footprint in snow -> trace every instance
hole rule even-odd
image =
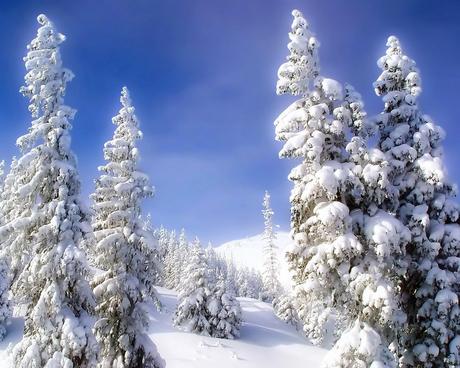
[[[235,353],[237,352],[232,352],[231,358],[235,360],[240,360],[240,357]]]
[[[199,347],[204,347],[221,348],[227,348],[228,346],[219,341],[217,343],[213,344],[214,343],[209,343],[203,340],[202,339],[199,343]]]

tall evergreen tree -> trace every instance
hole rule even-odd
[[[395,190],[387,178],[388,171],[385,153],[368,149],[366,140],[373,127],[367,120],[360,97],[349,85],[344,88],[337,82],[319,75],[319,62],[313,61],[307,64],[316,66],[317,78],[299,84],[305,86],[301,98],[282,113],[275,123],[277,139],[285,142],[279,157],[300,158],[303,162],[291,171],[290,180],[295,183],[291,195],[291,229],[296,245],[288,254],[288,261],[294,273],[295,291],[293,303],[308,335],[317,343],[322,341],[330,314],[339,316],[339,328],[347,330],[323,363],[328,367],[347,367],[352,365],[393,367],[396,363],[395,352],[389,349],[398,339],[398,333],[406,318],[400,307],[399,278],[406,270],[404,247],[410,237],[408,229],[390,213],[386,209],[383,204]],[[375,337],[375,349],[359,351],[356,345],[347,344],[344,340],[356,336]],[[291,34],[311,35],[307,30],[297,31],[298,25],[307,25],[298,12],[294,12],[294,20]],[[309,40],[302,40],[303,54],[308,55]],[[277,93],[291,92],[294,88],[281,90]]]
[[[319,65],[317,53],[318,43],[309,30],[307,23],[300,12],[295,9],[288,47],[291,52],[287,64],[294,64],[290,68],[297,71],[288,79],[285,75],[286,63],[280,67],[277,94],[290,93],[302,97],[283,112],[275,122],[276,139],[285,143],[279,154],[281,158],[301,159],[302,163],[291,171],[289,178],[294,184],[291,194],[291,233],[297,245],[287,254],[290,268],[293,271],[298,314],[304,325],[305,332],[317,342],[321,341],[325,323],[331,314],[333,305],[342,305],[345,301],[339,299],[345,294],[341,284],[341,270],[346,269],[353,254],[359,252],[359,242],[351,233],[351,217],[347,203],[351,197],[359,195],[361,189],[359,181],[347,164],[344,154],[346,143],[346,125],[342,120],[347,115],[342,105],[344,96],[343,88],[337,81],[319,76]],[[347,249],[347,252],[334,252],[335,248]]]
[[[378,64],[382,72],[374,85],[377,95],[382,96],[385,106],[378,118],[380,133],[379,148],[386,153],[390,168],[390,179],[397,191],[397,197],[389,206],[410,230],[412,236],[407,248],[410,263],[407,274],[403,276],[404,309],[408,317],[408,336],[403,336],[402,343],[406,348],[400,352],[402,366],[429,367],[460,367],[460,308],[459,304],[460,282],[460,246],[459,207],[453,200],[456,188],[448,181],[442,158],[442,143],[445,133],[431,118],[421,113],[417,100],[421,90],[421,80],[419,72],[414,61],[405,55],[397,38],[392,36],[388,38],[386,55],[379,59]]]
[[[264,292],[263,299],[271,302],[280,294],[281,288],[279,281],[279,264],[277,256],[277,251],[278,249],[275,243],[276,235],[274,231],[272,218],[274,213],[270,206],[270,194],[266,191],[264,196],[262,213],[264,217],[264,224],[265,226],[263,236],[265,242],[263,250],[264,254],[263,284]]]
[[[162,367],[164,363],[147,334],[149,319],[147,308],[154,290],[150,277],[151,273],[148,268],[152,260],[146,255],[156,244],[152,235],[144,230],[140,216],[142,200],[152,195],[152,189],[147,175],[139,171],[139,152],[136,142],[143,137],[127,88],[123,87],[120,100],[122,107],[118,114],[112,120],[116,127],[113,138],[104,145],[104,157],[107,163],[99,168],[101,175],[97,180],[95,191],[92,195],[94,211],[94,215],[92,224],[96,240],[95,264],[104,272],[95,278],[93,283],[97,304],[96,309],[100,317],[95,326],[96,337],[101,346],[101,358],[97,366],[102,368],[109,367],[131,368],[152,367]]]
[[[351,115],[350,127],[354,135],[346,147],[349,154],[348,160],[354,165],[353,170],[363,185],[363,193],[351,206],[353,233],[360,241],[360,252],[356,254],[351,263],[351,267],[343,276],[349,298],[346,308],[341,310],[340,316],[346,316],[343,326],[346,330],[329,354],[324,366],[336,367],[338,365],[347,366],[356,361],[366,365],[379,364],[389,368],[395,366],[397,361],[398,340],[401,335],[406,316],[401,308],[400,277],[407,272],[407,258],[405,254],[405,247],[410,238],[409,230],[388,210],[387,205],[394,198],[395,189],[389,178],[390,169],[384,153],[377,148],[368,148],[366,140],[369,133],[374,133],[373,125],[367,121],[360,96],[348,85],[345,100]],[[370,340],[374,341],[374,348],[366,350],[362,349]],[[354,344],[349,343],[350,339],[354,339]]]
[[[2,204],[5,222],[0,231],[4,248],[11,257],[16,272],[14,290],[17,300],[26,304],[24,335],[22,341],[15,346],[13,353],[14,367],[42,367],[46,366],[93,367],[96,361],[97,345],[92,332],[93,295],[86,279],[88,273],[85,257],[81,250],[91,239],[91,231],[87,214],[80,200],[80,186],[75,157],[70,148],[70,130],[75,111],[63,103],[67,83],[73,78],[72,72],[62,67],[59,46],[65,39],[44,14],[37,17],[40,26],[35,37],[28,46],[28,53],[24,59],[27,72],[21,93],[30,100],[29,109],[33,119],[28,132],[16,141],[22,156],[13,165],[6,181],[8,186],[7,201]]]

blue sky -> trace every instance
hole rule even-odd
[[[112,134],[111,118],[119,109],[119,92],[124,84],[129,88],[145,134],[141,144],[142,168],[149,174],[157,192],[155,198],[146,202],[144,210],[152,212],[153,222],[173,228],[183,227],[206,242],[210,240],[215,243],[255,234],[264,230],[260,209],[264,190],[271,191],[276,222],[285,230],[289,227],[289,192],[291,186],[286,177],[294,162],[278,160],[279,143],[274,141],[273,120],[293,99],[275,94],[276,70],[285,59],[292,9],[297,8],[303,12],[321,43],[320,54],[322,74],[353,85],[364,97],[369,114],[377,114],[383,105],[373,92],[372,83],[379,74],[375,61],[384,53],[386,38],[391,34],[398,35],[406,51],[417,63],[422,73],[424,91],[420,99],[424,112],[431,115],[447,132],[445,151],[449,173],[456,182],[460,181],[459,148],[457,141],[460,135],[458,98],[460,43],[460,2],[419,0],[347,1],[235,0],[231,1],[139,0],[21,1],[0,2],[0,123],[2,134],[0,156],[8,161],[17,152],[14,144],[17,137],[25,132],[30,122],[26,100],[17,92],[25,74],[22,62],[27,43],[35,36],[37,15],[43,11],[68,38],[61,50],[65,65],[77,75],[68,88],[66,103],[78,110],[73,129],[73,148],[78,156],[85,197],[93,190],[92,181],[102,160],[102,145]]]

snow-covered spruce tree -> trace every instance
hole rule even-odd
[[[163,258],[164,258],[167,252],[169,239],[169,233],[167,229],[162,225],[159,228],[153,229],[153,233],[159,244],[159,248],[161,249],[160,255],[161,253]],[[147,216],[146,222],[146,226],[151,228],[152,226],[151,221],[151,217],[150,212]],[[148,224],[147,226],[147,222],[148,220]]]
[[[281,65],[278,71],[277,94],[284,94],[288,93],[296,96],[298,95],[303,96],[309,88],[309,83],[317,77],[319,73],[318,54],[319,43],[308,28],[308,24],[301,12],[297,10],[293,10],[292,14],[294,18],[289,35],[290,41],[288,48],[290,52],[285,63]]]
[[[233,339],[239,336],[239,332],[242,321],[241,309],[239,301],[236,298],[232,291],[227,288],[227,284],[223,277],[220,275],[211,291],[210,295],[207,302],[207,310],[209,314],[210,336],[220,338]]]
[[[14,294],[17,301],[26,304],[24,335],[13,351],[13,363],[15,367],[94,367],[97,356],[97,343],[92,333],[94,298],[86,279],[87,269],[85,257],[80,249],[92,238],[87,213],[80,201],[80,186],[75,157],[70,148],[70,130],[75,111],[64,104],[65,85],[73,78],[73,74],[62,66],[59,47],[65,38],[43,14],[37,17],[40,26],[35,37],[28,46],[28,53],[24,59],[27,72],[21,93],[30,100],[29,109],[33,119],[29,132],[16,140],[22,154],[13,164],[5,184],[8,188],[8,203],[1,203],[4,211],[4,224],[0,230],[4,251],[11,256],[15,270]]]
[[[150,290],[154,292],[152,295],[158,304],[159,300],[153,287],[153,285],[161,286],[163,282],[163,277],[164,257],[163,255],[164,249],[159,239],[158,239],[156,231],[153,229],[151,215],[149,212],[146,217],[141,216],[142,222],[142,229],[145,233],[146,238],[147,237],[151,239],[147,242],[151,245],[143,248],[145,253],[146,263],[147,283],[151,285]]]
[[[19,233],[14,231],[15,228],[11,221],[19,217],[23,210],[15,199],[13,194],[16,189],[16,174],[18,171],[18,160],[14,156],[11,162],[10,169],[8,173],[2,182],[2,189],[0,193],[0,213],[1,217],[0,238],[0,242],[2,245],[2,251],[6,258],[5,258],[9,264],[10,276],[11,282],[16,281],[26,262],[29,257],[29,255],[24,248],[24,239],[26,235],[24,232]]]
[[[417,98],[421,91],[421,79],[414,61],[405,55],[397,38],[393,36],[388,38],[386,55],[379,59],[378,65],[383,71],[374,85],[377,95],[382,96],[385,106],[378,119],[380,130],[379,148],[386,153],[391,169],[391,179],[398,191],[398,201],[394,202],[396,214],[410,229],[412,237],[407,249],[410,260],[410,266],[402,287],[404,294],[404,308],[408,318],[408,335],[405,341],[400,342],[407,347],[401,359],[401,366],[430,367],[460,367],[460,308],[459,304],[460,284],[460,241],[459,208],[453,201],[455,187],[448,181],[442,158],[442,141],[445,135],[442,129],[434,123],[430,117],[422,114],[418,106]]]
[[[208,285],[207,274],[207,267],[204,253],[200,245],[199,241],[195,241],[190,248],[190,253],[187,264],[184,269],[183,278],[180,289],[179,300],[175,313],[174,320],[174,325],[182,327],[187,331],[204,335],[210,335],[211,327],[209,320],[209,313],[207,309],[207,303],[210,292]]]
[[[297,327],[298,325],[298,318],[296,310],[294,303],[294,297],[290,292],[281,294],[273,300],[273,308],[276,316],[281,320],[289,324],[291,324]]]
[[[343,339],[339,340],[324,364],[329,367],[348,367],[352,361],[365,366],[377,365],[390,367],[395,365],[395,357],[388,347],[397,340],[398,327],[404,322],[404,314],[400,309],[398,282],[407,265],[404,261],[404,246],[409,237],[408,230],[388,212],[379,209],[386,194],[393,190],[386,178],[386,166],[385,155],[378,150],[368,150],[365,139],[372,127],[368,124],[359,96],[348,85],[344,90],[338,82],[319,76],[315,80],[302,83],[305,87],[300,99],[290,106],[275,122],[277,139],[286,142],[279,156],[303,160],[301,164],[292,170],[289,179],[295,183],[291,195],[291,230],[296,245],[288,254],[288,261],[294,273],[295,291],[293,303],[305,331],[315,343],[319,343],[329,331],[324,330],[331,315],[339,316],[339,331],[348,327],[347,336],[355,335],[356,329],[366,336],[377,335],[380,342],[375,350],[359,351],[355,349],[356,345],[345,344]],[[308,34],[294,30],[297,25],[307,23],[298,19],[299,13],[294,11],[293,33]],[[303,41],[303,45],[308,49],[309,42]],[[317,61],[308,64],[319,66]]]
[[[262,277],[259,272],[255,270],[248,267],[236,267],[236,273],[235,277],[236,287],[236,295],[241,297],[245,297],[257,299],[261,299],[263,292],[263,286]]]
[[[10,320],[12,313],[12,306],[9,299],[9,293],[11,285],[10,267],[8,261],[9,257],[4,248],[0,252],[0,342],[6,334],[6,327]],[[0,192],[3,192],[4,188],[4,161],[0,161]],[[2,213],[0,212],[0,226],[4,224],[5,219]],[[1,205],[0,210],[1,211]]]
[[[237,273],[237,272],[232,256],[229,257],[231,258],[227,258],[224,260],[225,264],[225,271],[224,275],[227,282],[227,286],[230,291],[237,296],[240,296],[238,292]]]
[[[137,368],[144,367],[161,367],[165,364],[158,353],[154,344],[147,335],[149,321],[148,308],[154,288],[151,283],[149,267],[152,260],[146,256],[145,248],[155,247],[156,243],[151,235],[143,229],[143,224],[140,217],[142,200],[153,194],[147,175],[138,170],[139,152],[136,142],[143,137],[131,102],[128,90],[123,87],[120,100],[123,107],[112,120],[116,127],[113,138],[104,145],[104,157],[107,163],[99,168],[101,175],[96,181],[96,191],[91,195],[93,202],[93,229],[96,240],[95,251],[95,264],[103,272],[92,281],[97,303],[96,310],[100,318],[96,323],[94,328],[97,339],[101,347],[101,356],[97,367]]]
[[[9,293],[11,285],[11,281],[9,266],[6,255],[2,254],[0,256],[0,341],[2,341],[5,336],[7,332],[6,327],[9,323],[12,315],[12,305],[9,299]]]
[[[270,194],[266,191],[264,196],[262,213],[264,217],[264,227],[265,225],[263,236],[264,242],[264,246],[263,250],[264,254],[264,267],[262,276],[263,280],[263,292],[262,299],[266,301],[271,302],[279,295],[281,287],[279,281],[279,264],[277,256],[277,251],[278,249],[275,243],[276,235],[274,231],[272,218],[274,213],[270,206]]]
[[[290,36],[288,64],[301,54],[303,62],[299,65],[295,64],[292,68],[301,72],[292,73],[291,79],[284,77],[285,64],[280,67],[277,94],[291,93],[302,97],[283,112],[275,122],[276,139],[285,143],[280,153],[280,158],[300,159],[302,163],[291,171],[289,178],[294,184],[291,194],[291,233],[297,245],[287,254],[289,265],[294,274],[297,313],[303,324],[306,333],[314,342],[321,342],[324,334],[324,326],[333,310],[333,306],[344,305],[345,285],[341,285],[342,271],[347,269],[353,256],[361,251],[359,243],[352,233],[350,212],[346,204],[363,191],[360,183],[352,171],[352,165],[348,163],[344,154],[346,143],[346,125],[342,121],[344,115],[343,106],[344,90],[337,81],[319,76],[319,64],[317,58],[318,43],[308,30],[307,23],[300,12],[295,10]]]
[[[5,176],[5,162],[6,161],[2,160],[0,162],[0,188],[3,189],[4,182]]]
[[[162,225],[153,231],[153,234],[158,243],[158,277],[156,285],[160,286],[167,287],[167,283],[169,283],[171,278],[171,274],[174,266],[174,253],[177,247],[177,239],[175,230],[169,231]]]
[[[217,283],[220,276],[222,276],[222,272],[220,268],[218,256],[215,251],[210,242],[205,250],[205,254],[206,262],[208,270],[208,280],[210,288],[214,287]]]
[[[173,289],[177,287],[177,276],[179,265],[178,266],[179,258],[179,243],[178,243],[175,231],[174,230],[168,234],[167,245],[167,252],[165,256],[164,267],[164,284],[166,288]]]
[[[389,166],[384,153],[377,149],[368,149],[365,138],[372,130],[372,125],[367,121],[360,96],[351,87],[347,85],[345,99],[346,107],[341,114],[343,119],[348,115],[348,125],[354,135],[346,147],[349,154],[349,161],[354,164],[353,171],[363,185],[363,194],[348,205],[351,210],[353,233],[359,240],[359,252],[355,252],[349,267],[342,270],[342,282],[345,286],[345,308],[339,309],[343,329],[347,328],[323,362],[324,367],[345,367],[358,363],[364,366],[381,365],[391,368],[397,364],[398,342],[406,316],[401,309],[400,280],[408,268],[404,248],[410,238],[409,230],[389,212],[383,210],[396,191],[389,180]]]
[[[187,263],[188,265],[189,251],[188,241],[186,236],[185,229],[182,229],[178,239],[176,237],[175,230],[170,235],[170,242],[169,249],[165,261],[165,287],[179,291],[183,281],[183,276]]]
[[[178,247],[175,256],[173,272],[174,282],[173,280],[174,289],[180,292],[185,277],[184,273],[187,267],[189,261],[190,255],[190,250],[189,243],[186,236],[185,229],[182,229],[178,241]],[[195,237],[194,243],[199,244],[201,248],[199,239]]]

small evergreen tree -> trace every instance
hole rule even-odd
[[[277,256],[277,252],[278,248],[275,243],[276,233],[274,232],[272,218],[274,213],[270,206],[270,194],[266,191],[264,196],[262,213],[264,217],[264,223],[265,227],[263,237],[265,242],[263,250],[264,254],[263,284],[263,300],[271,302],[279,295],[281,287],[279,281],[279,264]]]
[[[190,250],[189,243],[187,239],[185,229],[182,229],[180,235],[179,235],[177,251],[175,255],[173,275],[174,279],[173,284],[175,290],[181,291],[183,280],[187,277],[184,273],[186,269],[191,255]],[[198,244],[201,248],[200,240],[196,237],[194,243]]]
[[[178,265],[179,255],[179,244],[177,240],[175,231],[172,231],[169,235],[168,239],[166,240],[168,244],[168,250],[165,257],[164,272],[164,283],[166,288],[173,289],[177,288],[177,274],[179,269]]]
[[[179,302],[176,309],[174,320],[174,325],[183,327],[186,331],[209,336],[211,332],[211,326],[209,320],[209,314],[207,308],[207,303],[210,292],[208,285],[206,261],[200,243],[196,240],[191,246],[189,259],[183,277],[184,277],[179,296]]]
[[[280,294],[277,298],[273,300],[273,306],[275,314],[279,319],[289,324],[291,324],[297,327],[298,323],[298,318],[295,306],[294,304],[293,295],[287,293],[285,294]]]
[[[217,255],[211,243],[209,242],[207,247],[205,250],[205,254],[206,262],[208,270],[208,279],[209,283],[213,288],[217,283],[219,278],[222,274],[221,270],[219,266],[219,260]]]
[[[225,277],[227,281],[227,286],[230,291],[237,296],[240,296],[238,288],[237,275],[237,271],[232,257],[228,259],[225,259]]]
[[[259,272],[249,268],[250,267],[235,267],[235,275],[236,295],[242,297],[257,299],[261,299],[263,292],[263,283],[262,278]]]
[[[146,333],[149,322],[147,306],[154,291],[150,268],[154,260],[148,256],[156,245],[152,234],[144,230],[141,218],[141,200],[152,195],[152,190],[147,175],[138,170],[139,154],[137,142],[142,136],[128,90],[123,87],[120,100],[123,107],[113,119],[116,129],[112,139],[104,145],[104,157],[108,163],[98,169],[102,173],[96,182],[96,191],[92,194],[94,213],[92,225],[96,239],[95,264],[104,272],[93,279],[93,285],[97,303],[97,311],[100,317],[95,326],[96,337],[101,346],[101,357],[98,367],[124,367],[129,368],[152,367],[161,367],[165,364],[158,354],[155,346]]]
[[[209,314],[210,336],[220,338],[233,339],[239,336],[239,332],[242,322],[241,309],[240,304],[233,293],[228,289],[225,281],[222,276],[219,276],[217,282],[213,288],[207,302],[207,310]]]

